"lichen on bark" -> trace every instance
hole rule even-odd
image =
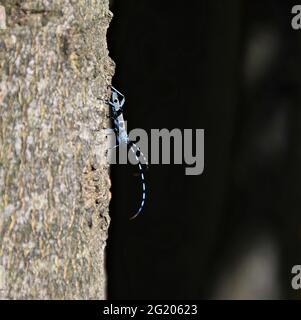
[[[109,167],[105,161],[107,144],[105,129],[109,125],[107,117],[108,108],[102,101],[108,98],[109,88],[115,65],[109,57],[106,42],[106,32],[112,17],[107,0],[31,0],[5,0],[0,3],[5,8],[6,28],[0,31],[0,232],[0,265],[5,272],[6,288],[0,291],[0,297],[10,299],[103,299],[105,295],[104,251],[109,223],[108,207],[110,199]]]

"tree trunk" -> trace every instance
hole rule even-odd
[[[109,167],[105,161],[107,148],[105,130],[108,125],[108,106],[101,102],[108,97],[114,65],[108,56],[106,32],[112,16],[108,0],[3,0],[0,9],[0,56],[1,68],[0,91],[0,280],[0,297],[6,299],[105,299],[104,251],[109,223],[108,207],[110,199]]]

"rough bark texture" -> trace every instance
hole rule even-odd
[[[114,65],[108,56],[106,33],[111,17],[108,0],[5,0],[0,2],[2,6],[0,14],[1,23],[0,38],[0,59],[1,65],[0,96],[0,277],[5,277],[6,285],[0,291],[0,297],[12,299],[101,299],[105,297],[104,251],[109,223],[108,207],[110,199],[109,167],[105,164],[106,146],[105,129],[108,125],[107,115],[108,107],[96,98],[104,99],[108,97]]]

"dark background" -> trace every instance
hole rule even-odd
[[[291,289],[291,266],[301,263],[301,113],[300,105],[301,83],[301,32],[291,28],[291,1],[203,0],[195,1],[113,0],[111,8],[114,15],[108,34],[110,55],[116,63],[116,73],[112,84],[127,96],[125,117],[128,121],[128,129],[142,128],[149,132],[151,128],[205,129],[205,170],[201,176],[185,176],[184,165],[152,165],[146,174],[148,192],[145,210],[136,220],[128,221],[139,205],[141,184],[139,178],[133,175],[136,167],[120,165],[112,167],[113,181],[111,211],[112,218],[107,249],[108,299],[186,299],[219,298],[298,298],[300,293]]]

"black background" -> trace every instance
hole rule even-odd
[[[205,170],[201,176],[185,176],[185,165],[152,165],[146,174],[148,193],[144,213],[132,222],[129,218],[139,206],[141,185],[139,178],[133,175],[134,167],[120,165],[112,167],[112,185],[111,224],[107,249],[108,299],[198,299],[214,297],[218,276],[261,235],[270,235],[279,251],[279,282],[281,298],[297,298],[299,293],[290,288],[292,265],[301,264],[301,169],[301,113],[300,109],[301,31],[294,31],[291,26],[291,2],[270,0],[255,1],[239,0],[162,1],[154,0],[113,0],[111,9],[114,15],[108,34],[110,55],[116,63],[116,71],[113,83],[126,97],[125,117],[128,121],[128,129],[142,128],[149,132],[153,128],[205,129]],[[264,58],[252,62],[256,52],[254,45]]]

